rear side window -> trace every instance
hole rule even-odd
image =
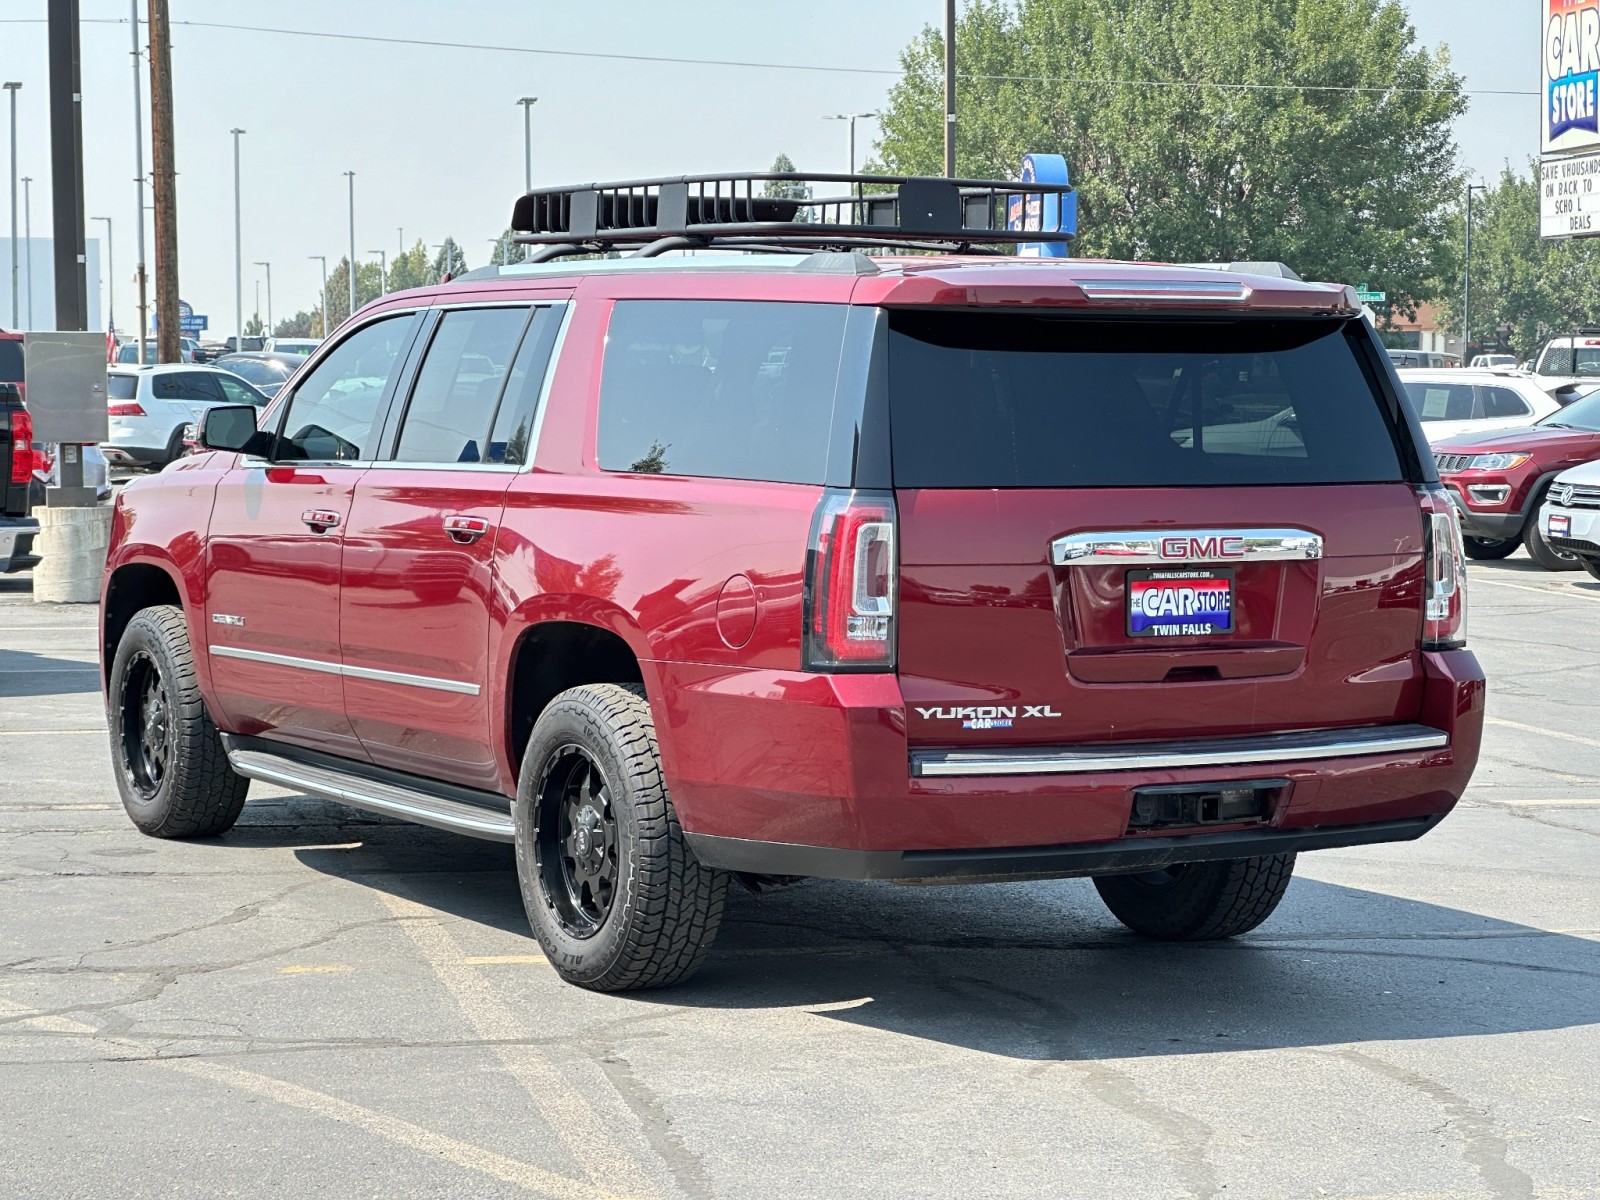
[[[896,486],[929,488],[1169,486],[1401,481],[1404,477],[1383,403],[1360,365],[1354,333],[1338,320],[1261,321],[1103,320],[1046,316],[902,311],[890,316],[889,378],[893,469]]]
[[[843,341],[847,305],[770,302],[621,301],[613,309],[605,351],[599,411],[598,461],[605,470],[820,484],[825,474],[834,396]]]
[[[116,400],[132,400],[136,398],[138,390],[138,378],[134,376],[113,374],[108,374],[107,381],[107,394],[109,399]]]
[[[0,382],[13,383],[24,383],[24,365],[23,344],[21,340],[8,339],[0,339]]]
[[[411,392],[394,457],[400,462],[477,463],[484,462],[491,424],[521,336],[530,315],[526,306],[445,311],[441,318]]]
[[[1424,422],[1470,420],[1482,415],[1477,410],[1473,386],[1465,384],[1447,384],[1413,381],[1405,383],[1406,391],[1420,419]]]
[[[1531,410],[1526,401],[1509,389],[1496,387],[1483,388],[1484,416],[1490,418],[1503,418],[1527,416]]]

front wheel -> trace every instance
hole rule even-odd
[[[687,845],[662,779],[653,721],[640,689],[606,684],[573,688],[556,697],[535,723],[525,754],[514,808],[515,850],[523,902],[535,934],[558,973],[569,982],[597,991],[624,991],[666,986],[688,979],[707,958],[721,921],[729,876],[701,865]]]
[[[1517,538],[1497,539],[1487,539],[1468,536],[1463,536],[1464,552],[1468,558],[1480,561],[1493,561],[1507,558],[1519,548],[1520,542]]]
[[[1290,854],[1211,862],[1178,864],[1150,872],[1096,877],[1093,881],[1104,903],[1118,920],[1135,932],[1157,939],[1187,941],[1229,938],[1250,931],[1267,919],[1282,900],[1293,872],[1296,855]]]
[[[233,771],[200,694],[193,666],[193,654],[182,610],[166,604],[141,610],[129,622],[116,649],[109,680],[109,719],[117,786],[127,813],[142,833],[163,838],[209,837],[223,833],[235,823],[245,802],[249,781]]]

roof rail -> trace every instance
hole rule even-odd
[[[1073,232],[1043,227],[1044,198],[1072,193],[1071,185],[903,176],[766,172],[676,177],[539,189],[522,196],[515,205],[511,223],[516,243],[543,246],[529,261],[626,248],[647,257],[674,249],[726,248],[811,252],[887,246],[959,252],[1024,243],[1067,243]],[[819,185],[843,187],[843,195],[817,195]],[[768,195],[769,185],[781,185],[788,195]]]

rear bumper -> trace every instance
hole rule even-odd
[[[1025,752],[1006,752],[1009,769],[982,770],[982,757],[909,748],[904,705],[895,676],[825,676],[655,663],[654,710],[668,786],[686,834],[706,863],[742,871],[849,878],[958,878],[1081,875],[1145,869],[1168,862],[1249,856],[1417,838],[1453,808],[1465,789],[1477,760],[1483,717],[1484,679],[1470,651],[1424,653],[1422,702],[1413,722],[1364,728],[1181,743],[1124,743],[1117,746],[1029,748],[1026,768],[1015,765]],[[1134,794],[1140,788],[1201,785],[1269,776],[1284,783],[1271,817],[1253,826],[1201,827],[1194,832],[1128,833]],[[930,764],[959,764],[947,774],[927,771]]]
[[[32,568],[40,561],[40,557],[32,552],[34,540],[40,530],[39,522],[33,518],[0,518],[0,575]]]

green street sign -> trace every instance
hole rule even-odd
[[[1358,298],[1363,304],[1376,304],[1386,302],[1387,296],[1386,292],[1368,290],[1364,285],[1356,290]]]

